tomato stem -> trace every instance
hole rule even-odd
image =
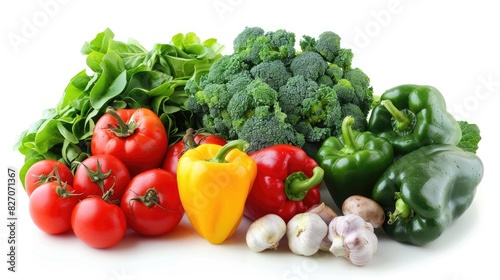
[[[96,183],[100,188],[103,194],[104,195],[105,195],[104,182],[104,180],[110,176],[112,172],[112,170],[110,170],[106,173],[102,173],[102,170],[98,159],[96,159],[96,163],[97,167],[96,166],[96,171],[91,170],[90,168],[85,165],[86,164],[80,163],[81,164],[82,164],[86,170],[91,182]],[[116,182],[116,177],[115,180]]]
[[[126,124],[123,120],[114,109],[113,107],[108,107],[106,111],[106,113],[111,115],[114,119],[115,118],[118,123],[118,127],[115,127],[110,124],[108,124],[108,128],[113,131],[116,135],[118,137],[127,137],[133,134],[136,128],[137,128],[137,124],[133,121],[130,121]]]
[[[139,199],[148,207],[152,207],[152,206],[157,204],[159,201],[160,200],[157,194],[157,192],[155,188],[149,188],[146,192],[144,196],[139,196],[138,199]]]
[[[195,132],[193,128],[188,128],[184,137],[183,136],[183,141],[184,147],[183,151],[185,151],[196,148],[199,145],[195,142],[194,137]]]

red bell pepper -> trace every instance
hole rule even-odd
[[[320,203],[321,197],[319,187],[323,179],[323,170],[314,159],[310,158],[301,148],[292,145],[282,144],[278,144],[250,153],[250,157],[257,163],[257,175],[250,193],[247,199],[245,207],[245,216],[253,220],[255,220],[267,214],[277,214],[287,222],[296,214],[305,212],[309,208],[314,205]]]
[[[162,168],[174,174],[178,173],[177,172],[177,165],[180,158],[187,150],[195,148],[202,144],[217,144],[223,146],[228,142],[226,140],[218,136],[211,134],[204,134],[196,133],[194,129],[188,128],[185,135],[181,140],[177,142],[167,149],[165,157],[163,161]]]

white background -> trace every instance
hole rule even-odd
[[[151,277],[155,279],[217,277],[221,279],[411,279],[454,280],[477,279],[477,273],[489,274],[489,279],[498,279],[498,244],[497,219],[499,191],[495,169],[497,165],[498,141],[493,134],[498,128],[498,111],[500,90],[499,19],[495,1],[420,1],[388,0],[366,1],[268,1],[258,0],[140,1],[99,1],[26,0],[22,1],[2,1],[0,9],[0,55],[2,141],[1,168],[3,189],[0,193],[0,279],[30,279],[47,276],[53,279],[95,279],[136,280]],[[298,38],[305,34],[315,36],[328,29],[342,36],[342,46],[352,48],[354,55],[353,65],[362,69],[369,75],[376,94],[396,85],[409,83],[433,85],[445,95],[449,109],[457,118],[478,124],[483,138],[478,153],[485,165],[485,174],[471,207],[441,238],[425,247],[417,247],[400,244],[379,233],[379,249],[369,264],[363,267],[355,267],[345,260],[323,252],[309,258],[292,255],[285,242],[274,252],[255,253],[246,248],[244,237],[248,222],[244,221],[234,236],[221,245],[211,245],[197,235],[185,219],[172,234],[150,240],[129,233],[118,246],[105,250],[98,250],[86,246],[72,235],[48,236],[37,229],[31,221],[27,209],[27,197],[19,183],[17,197],[18,226],[16,236],[18,245],[16,273],[7,272],[7,166],[21,168],[23,156],[12,148],[19,134],[40,117],[43,110],[55,106],[70,78],[85,67],[84,57],[79,53],[82,45],[107,27],[112,29],[118,40],[136,39],[149,49],[156,43],[168,43],[174,34],[193,31],[203,39],[214,37],[226,46],[225,53],[232,52],[232,40],[246,26],[259,26],[268,31],[282,28],[295,32]]]

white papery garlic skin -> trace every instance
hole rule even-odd
[[[378,239],[374,231],[373,226],[358,215],[354,214],[348,214],[343,216],[339,216],[335,218],[330,222],[328,230],[328,237],[332,243],[330,250],[335,256],[345,258],[355,265],[360,266],[364,266],[371,260],[372,256],[376,253],[378,244]]]
[[[268,214],[254,221],[249,227],[246,234],[246,242],[248,247],[253,251],[257,252],[261,252],[268,249],[276,249],[278,246],[280,241],[286,233],[286,224],[284,220],[279,216],[274,214]]]
[[[318,214],[310,212],[306,212],[295,215],[287,224],[287,231],[286,233],[290,250],[295,254],[299,255],[310,256],[319,251],[322,242],[328,232],[328,226]]]

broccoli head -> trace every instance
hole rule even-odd
[[[255,79],[261,79],[269,85],[275,90],[277,91],[282,85],[286,84],[287,80],[291,77],[291,73],[287,69],[283,61],[279,60],[275,60],[268,62],[263,62],[251,68],[250,72]]]
[[[325,74],[326,69],[328,68],[328,64],[319,53],[312,51],[306,51],[297,55],[292,61],[290,65],[290,69],[294,76],[303,75],[306,79],[317,80],[321,76]]]
[[[304,34],[300,42],[300,51],[295,50],[295,34],[283,29],[266,32],[260,27],[246,27],[233,41],[233,53],[219,58],[208,69],[200,68],[196,77],[186,85],[186,91],[189,95],[187,105],[194,114],[194,123],[201,123],[207,131],[218,134],[229,140],[239,138],[248,140],[253,150],[280,143],[288,143],[301,147],[312,156],[325,138],[339,133],[344,115],[352,115],[356,120],[356,127],[360,130],[366,126],[367,115],[372,106],[373,92],[368,77],[360,69],[351,67],[353,55],[352,50],[340,47],[340,38],[336,33],[329,31],[323,32],[316,38]]]

